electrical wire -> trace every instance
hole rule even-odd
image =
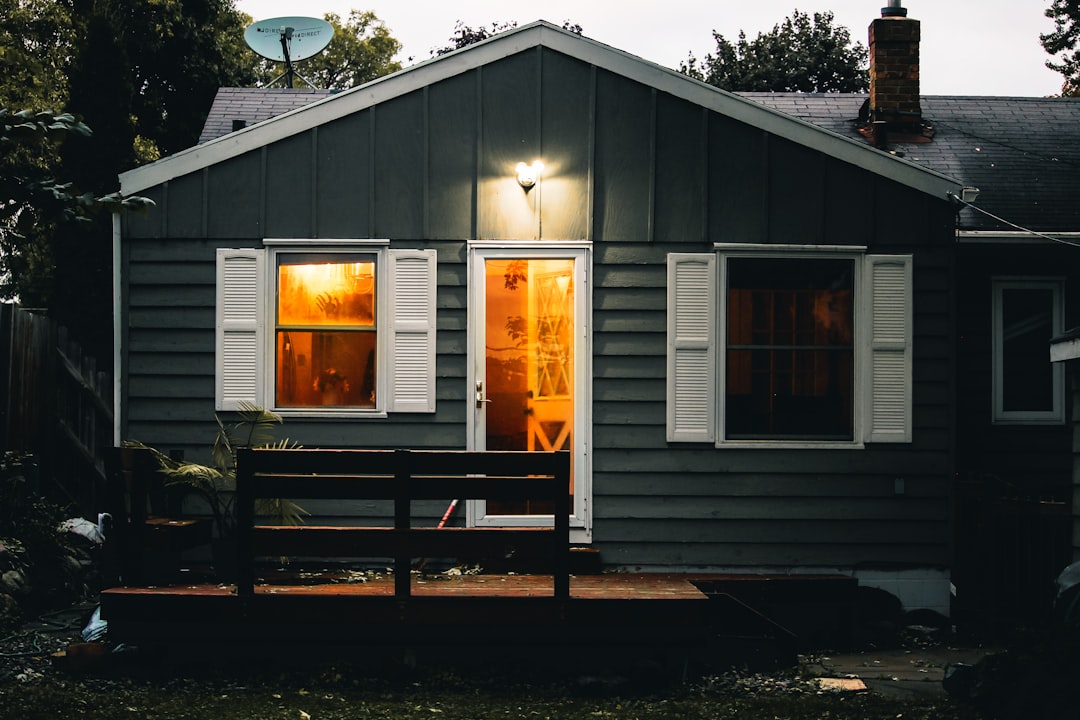
[[[1014,151],[1038,160],[1045,162],[1059,163],[1073,167],[1080,167],[1080,163],[1068,158],[1048,155],[1004,141],[999,137],[990,137],[972,132],[968,129],[954,125],[947,121],[942,121],[936,117],[931,122],[936,127],[944,127],[957,133],[979,141],[984,145],[992,145]]]
[[[1044,239],[1061,244],[1074,247],[1080,247],[1080,242],[1072,241],[1056,237],[1021,226],[1005,219],[962,199],[951,192],[946,194],[955,202],[974,210],[1016,230]]]

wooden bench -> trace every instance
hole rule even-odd
[[[568,599],[570,566],[569,500],[570,454],[565,452],[382,450],[242,449],[237,452],[237,595],[254,595],[257,558],[389,558],[393,559],[395,599],[404,600],[411,596],[411,568],[413,558],[461,558],[501,552],[505,548],[550,559],[553,598]],[[414,502],[452,500],[547,501],[554,505],[554,524],[546,527],[418,527],[413,524]],[[266,519],[256,515],[257,500],[273,498],[305,500],[387,500],[393,503],[392,525],[376,527],[310,525],[290,526],[260,524]]]

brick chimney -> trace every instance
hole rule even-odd
[[[869,121],[883,124],[891,132],[919,132],[922,121],[919,74],[920,21],[907,18],[907,9],[901,7],[901,0],[888,0],[888,6],[881,9],[881,17],[873,21],[869,28],[870,83],[869,94]]]

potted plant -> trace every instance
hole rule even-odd
[[[341,405],[341,394],[349,392],[349,384],[346,376],[331,366],[319,372],[313,383],[314,389],[322,395],[322,405]]]
[[[300,447],[286,439],[274,439],[272,427],[283,422],[281,415],[248,403],[238,414],[239,420],[228,425],[215,413],[218,427],[211,450],[212,464],[206,465],[172,458],[157,450],[137,442],[127,442],[129,446],[146,447],[152,452],[166,478],[165,486],[182,488],[184,493],[198,497],[209,511],[214,527],[213,549],[215,570],[220,574],[229,575],[235,560],[234,542],[236,531],[235,493],[236,485],[236,452],[238,448],[263,447],[284,449]],[[261,499],[256,509],[256,514],[271,517],[275,525],[299,525],[308,513],[291,499]]]

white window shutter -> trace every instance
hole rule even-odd
[[[262,405],[263,364],[264,348],[263,342],[265,297],[265,251],[260,249],[218,249],[216,257],[216,338],[215,405],[217,410],[240,410],[246,404]]]
[[[912,432],[913,272],[912,256],[867,255],[864,276],[864,297],[869,298],[869,357],[868,361],[869,387],[864,413],[865,440],[869,442],[911,442]]]
[[[388,401],[387,409],[392,412],[435,413],[436,317],[436,276],[437,262],[435,250],[389,250],[389,320],[390,324]]]
[[[668,255],[667,280],[667,442],[716,442],[717,399],[716,347],[718,298],[715,253],[672,253]]]

